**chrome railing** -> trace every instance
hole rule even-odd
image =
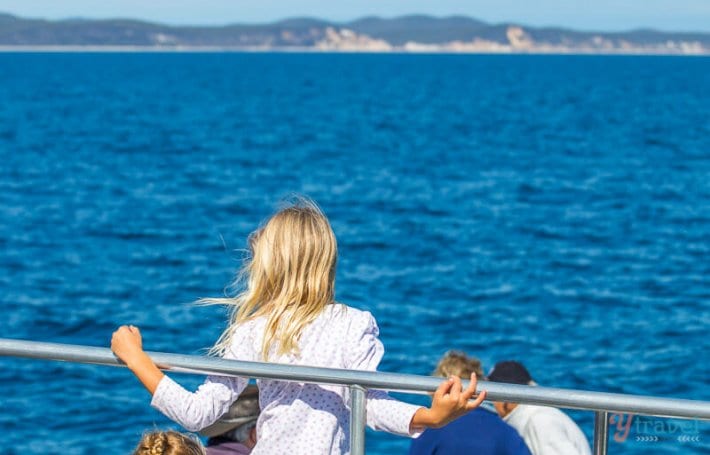
[[[441,378],[392,373],[349,370],[230,360],[207,357],[154,352],[148,352],[153,361],[163,370],[185,373],[233,376],[349,386],[351,400],[350,437],[351,454],[364,455],[366,394],[367,389],[376,389],[421,394],[434,392],[440,383]],[[536,387],[480,381],[479,388],[487,391],[487,398],[492,401],[501,401],[595,411],[594,442],[594,455],[607,454],[609,413],[617,413],[704,420],[710,420],[710,402],[704,401],[576,390],[535,386]],[[7,339],[0,338],[0,356],[6,356],[116,366],[124,366],[108,348]]]

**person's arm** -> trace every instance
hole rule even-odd
[[[431,408],[420,407],[397,400],[389,396],[386,392],[368,389],[366,405],[367,425],[374,429],[402,435],[415,435],[427,428],[434,428],[442,426],[476,407],[485,397],[485,393],[480,394],[475,402],[466,403],[475,393],[475,380],[466,391],[466,396],[462,393],[460,378],[443,381],[437,392]],[[379,330],[371,313],[354,313],[354,318],[349,328],[347,338],[350,349],[348,367],[349,369],[376,371],[385,349],[378,337]]]
[[[434,394],[431,407],[427,408],[421,408],[413,415],[410,425],[410,433],[421,431],[426,428],[439,428],[464,415],[479,406],[484,400],[486,395],[486,391],[481,391],[475,399],[471,401],[476,393],[477,379],[475,373],[472,373],[469,385],[464,391],[460,378],[454,376],[442,382]]]
[[[165,375],[155,364],[149,356],[142,350],[142,338],[139,329],[134,326],[127,326],[123,325],[113,333],[111,344],[111,349],[118,358],[123,361],[151,394],[154,394],[159,384]]]
[[[142,350],[142,341],[139,329],[132,326],[122,326],[113,334],[111,347],[113,351],[130,369],[153,396],[151,405],[189,431],[198,431],[213,423],[228,411],[229,407],[238,397],[249,381],[246,378],[211,376],[194,392],[188,391],[160,371],[147,354]]]

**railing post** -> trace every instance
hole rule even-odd
[[[608,447],[608,436],[609,414],[605,411],[595,411],[594,436],[594,447],[593,451],[594,455],[606,455]]]
[[[351,455],[364,455],[365,451],[365,437],[366,415],[366,402],[365,404],[366,390],[358,385],[350,385],[350,450]]]

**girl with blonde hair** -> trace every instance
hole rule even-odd
[[[226,359],[360,370],[376,370],[384,351],[373,315],[334,301],[337,254],[336,239],[327,218],[314,203],[308,200],[300,200],[275,213],[264,225],[249,236],[250,258],[245,261],[236,282],[243,290],[233,298],[206,299],[202,302],[226,304],[232,309],[229,325],[211,351]],[[294,453],[299,454],[349,454],[349,395],[345,387],[262,379],[257,381],[260,392],[261,414],[257,422],[257,442],[252,454]],[[143,350],[140,331],[134,326],[122,326],[113,334],[112,348],[153,395],[151,405],[190,431],[197,431],[211,424],[227,411],[248,383],[248,378],[211,376],[194,392],[188,391],[161,372]],[[470,385],[464,390],[458,377],[445,380],[434,395],[430,409],[397,401],[384,392],[372,390],[367,392],[366,408],[367,424],[374,429],[411,436],[428,427],[439,427],[475,408],[483,401],[486,392],[481,392],[475,400],[476,377],[472,374]]]
[[[199,441],[188,436],[174,431],[156,431],[145,434],[134,451],[132,455],[206,455],[205,450]]]

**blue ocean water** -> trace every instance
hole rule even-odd
[[[237,268],[246,236],[292,192],[313,196],[330,216],[340,247],[337,293],[339,300],[375,314],[387,352],[381,370],[427,375],[444,352],[455,347],[480,357],[486,366],[511,357],[525,362],[540,385],[710,400],[710,74],[709,58],[552,56],[251,54],[0,54],[0,337],[107,346],[113,329],[124,322],[141,326],[147,350],[197,354],[212,344],[225,325],[223,309],[191,305],[197,297],[221,295]],[[127,454],[145,429],[170,427],[171,423],[149,407],[149,396],[125,369],[0,358],[0,448],[9,454]],[[700,441],[680,442],[677,421],[647,418],[649,424],[633,426],[626,442],[610,442],[610,453],[706,454],[710,446],[710,424],[699,423],[686,432]],[[368,454],[405,453],[408,440],[372,431],[367,436]],[[570,413],[591,438],[592,414]],[[179,376],[184,384],[197,386],[199,378]]]

